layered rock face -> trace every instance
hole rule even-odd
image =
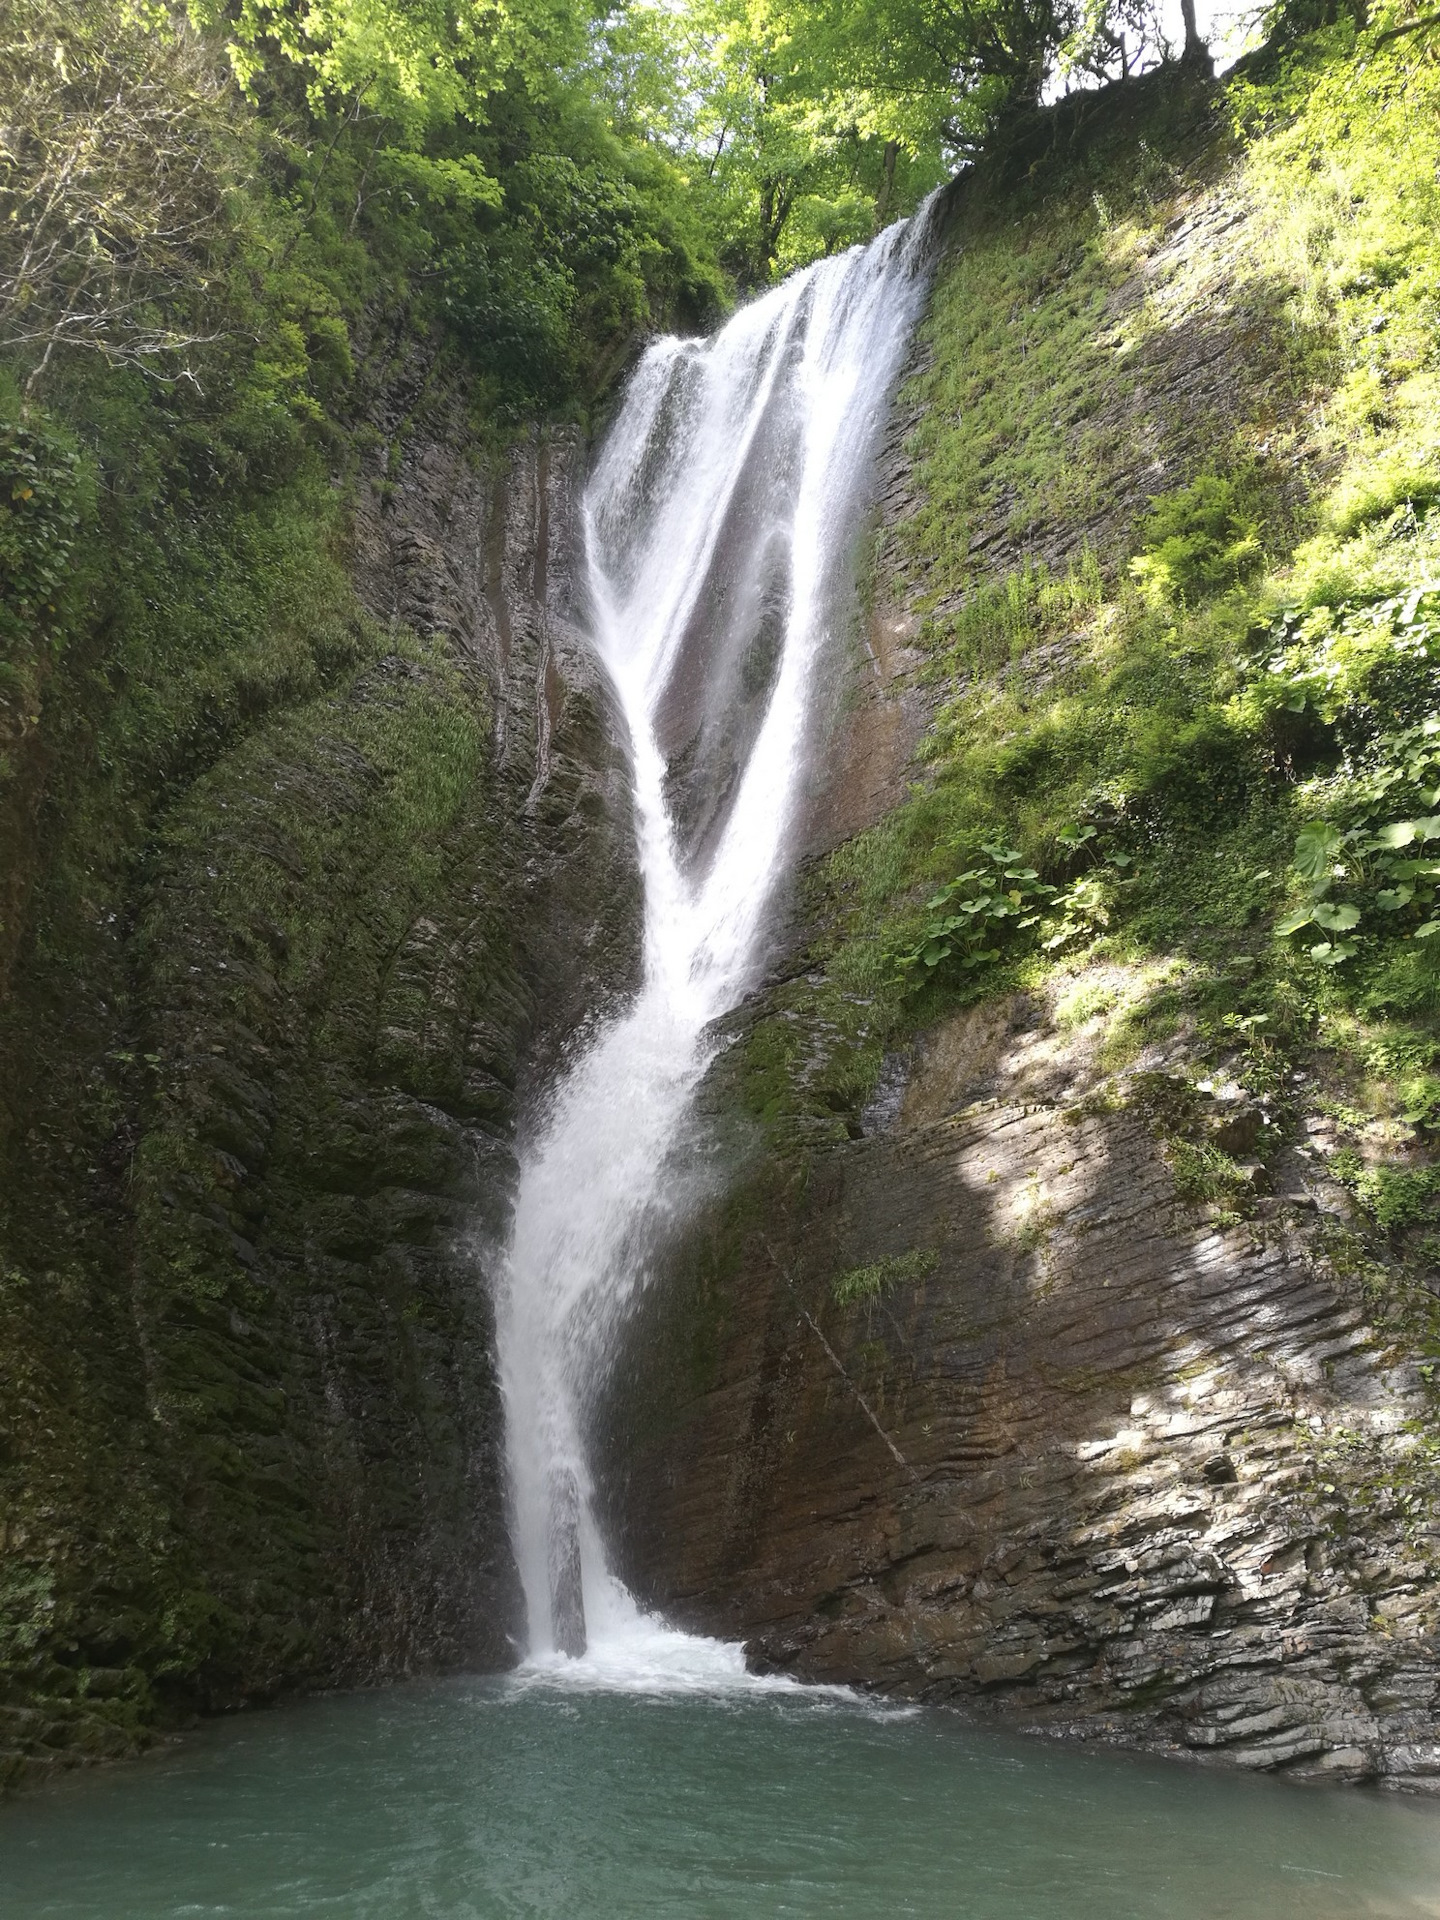
[[[629,1390],[646,1386],[646,1414],[621,1476],[630,1569],[648,1595],[699,1627],[744,1638],[761,1664],[1001,1714],[1029,1726],[1225,1757],[1247,1766],[1426,1784],[1440,1776],[1440,1651],[1430,1459],[1416,1432],[1426,1407],[1416,1363],[1367,1313],[1365,1280],[1320,1158],[1290,1151],[1253,1220],[1214,1226],[1180,1195],[1161,1143],[1181,1081],[1172,1058],[1145,1055],[1117,1076],[1100,1065],[1103,1019],[1065,1033],[1044,997],[1020,996],[962,1014],[894,1068],[862,1138],[750,1171],[650,1309]],[[1259,1113],[1221,1091],[1187,1125],[1226,1138],[1258,1128]]]
[[[1326,1168],[1349,1093],[1323,1049],[1300,1053],[1264,1101],[1234,1085],[1235,1062],[1206,1065],[1187,1017],[1127,1029],[1127,1010],[1154,1005],[1192,965],[1183,954],[1065,967],[1035,987],[984,999],[895,1045],[875,1078],[856,1058],[867,1015],[826,984],[847,909],[822,856],[896,807],[926,769],[909,758],[939,700],[1011,701],[1015,729],[1081,643],[1068,637],[961,685],[939,683],[914,646],[922,613],[942,617],[923,554],[899,565],[891,538],[807,827],[811,866],[769,984],[738,1016],[705,1090],[712,1141],[727,1174],[643,1304],[604,1419],[610,1520],[635,1590],[696,1628],[744,1639],[756,1663],[1003,1717],[1012,1724],[1329,1779],[1440,1786],[1440,1494],[1432,1385],[1437,1295],[1402,1267]],[[1085,548],[1119,572],[1146,498],[1188,480],[1202,448],[1280,416],[1302,452],[1276,486],[1303,489],[1309,425],[1298,389],[1278,377],[1284,290],[1245,281],[1256,209],[1203,115],[1146,229],[1084,333],[1105,362],[1073,417],[1028,394],[1032,437],[1060,436],[1075,483],[1019,526],[1013,497],[982,465],[1011,451],[1001,433],[976,454],[981,513],[950,535],[979,570],[958,602],[1037,556],[1060,570]],[[916,507],[913,392],[902,396],[880,479],[883,525],[893,531]],[[1080,302],[1061,277],[1036,284],[1010,324]],[[1114,483],[1101,492],[1080,483],[1106,462]]]
[[[486,463],[467,458],[465,422],[396,390],[376,410],[385,439],[356,511],[354,572],[371,617],[394,628],[395,644],[316,699],[277,714],[169,797],[130,909],[82,959],[29,948],[11,1002],[4,1333],[7,1356],[5,1711],[0,1762],[9,1774],[127,1749],[166,1708],[230,1706],[296,1683],[326,1684],[443,1665],[507,1664],[520,1601],[503,1522],[502,1438],[486,1274],[509,1208],[517,1110],[579,1014],[629,978],[635,929],[626,778],[603,688],[575,627],[579,435],[530,436]]]

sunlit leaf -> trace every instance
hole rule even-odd
[[[1317,821],[1305,825],[1297,836],[1293,858],[1295,867],[1305,879],[1313,884],[1326,878],[1343,844],[1343,836],[1329,822]]]
[[[1416,837],[1420,823],[1406,820],[1390,823],[1378,829],[1372,837],[1371,844],[1378,848],[1391,848],[1396,849],[1410,844]]]

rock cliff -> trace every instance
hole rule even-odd
[[[6,1351],[5,1678],[0,1767],[7,1776],[129,1749],[159,1717],[238,1704],[296,1684],[333,1684],[440,1666],[507,1664],[520,1600],[502,1515],[501,1431],[485,1273],[508,1210],[517,1108],[576,1019],[625,983],[633,964],[633,878],[625,774],[603,688],[576,631],[576,506],[584,449],[576,431],[532,432],[488,459],[475,456],[463,402],[413,351],[404,377],[379,390],[349,538],[366,657],[309,699],[289,702],[168,785],[119,903],[79,937],[57,939],[41,888],[7,1006],[3,1339]]]
[[[886,459],[868,644],[857,652],[787,945],[765,989],[737,1016],[706,1090],[714,1141],[732,1173],[644,1304],[604,1419],[612,1521],[637,1590],[695,1627],[744,1639],[759,1664],[1005,1717],[1021,1726],[1334,1779],[1440,1785],[1440,1509],[1436,1477],[1434,1240],[1410,1253],[1355,1201],[1358,1155],[1417,1152],[1416,1130],[1359,1083],[1323,1014],[1258,1064],[1253,1039],[1282,1014],[1247,994],[1269,964],[1253,899],[1230,911],[1221,896],[1261,863],[1226,822],[1287,801],[1284,769],[1262,769],[1244,800],[1227,769],[1196,799],[1111,783],[1061,798],[1165,877],[1164,935],[1104,935],[1069,960],[998,963],[989,986],[915,987],[862,902],[903,875],[907,847],[966,844],[972,791],[1015,833],[1093,700],[1099,738],[1124,726],[1131,696],[1089,664],[1150,616],[1124,577],[1148,503],[1244,447],[1286,448],[1264,482],[1277,523],[1336,469],[1316,427],[1317,387],[1295,377],[1293,309],[1267,258],[1265,201],[1202,87],[1155,129],[1085,106],[1015,170],[1028,184],[971,183]],[[1130,223],[1110,204],[1120,138],[1155,175]],[[1048,633],[1021,618],[1035,579],[1065,580],[1065,610]],[[945,654],[943,635],[984,614],[1001,647]],[[1187,613],[1171,602],[1166,647],[1184,649]],[[1087,567],[1104,609],[1079,613]]]

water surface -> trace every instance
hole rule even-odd
[[[390,1920],[543,1916],[545,1920],[879,1920],[911,1915],[926,1920],[1348,1920],[1353,1916],[1440,1916],[1440,1811],[1375,1793],[1306,1788],[989,1734],[945,1713],[898,1713],[817,1691],[757,1686],[615,1692],[600,1674],[590,1686],[531,1679],[449,1681],[301,1703],[211,1727],[159,1758],[60,1784],[0,1810],[0,1912],[14,1920],[166,1920],[210,1915]]]

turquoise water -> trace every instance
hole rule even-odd
[[[152,1920],[211,1915],[377,1920],[491,1920],[491,1916],[543,1916],[545,1920],[790,1920],[1153,1919],[1337,1920],[1360,1915],[1440,1916],[1440,1810],[1379,1795],[1299,1787],[992,1735],[942,1713],[900,1715],[801,1690],[659,1695],[567,1690],[539,1682],[467,1680],[300,1703],[210,1727],[159,1758],[65,1782],[0,1809],[0,1914],[15,1920]]]

